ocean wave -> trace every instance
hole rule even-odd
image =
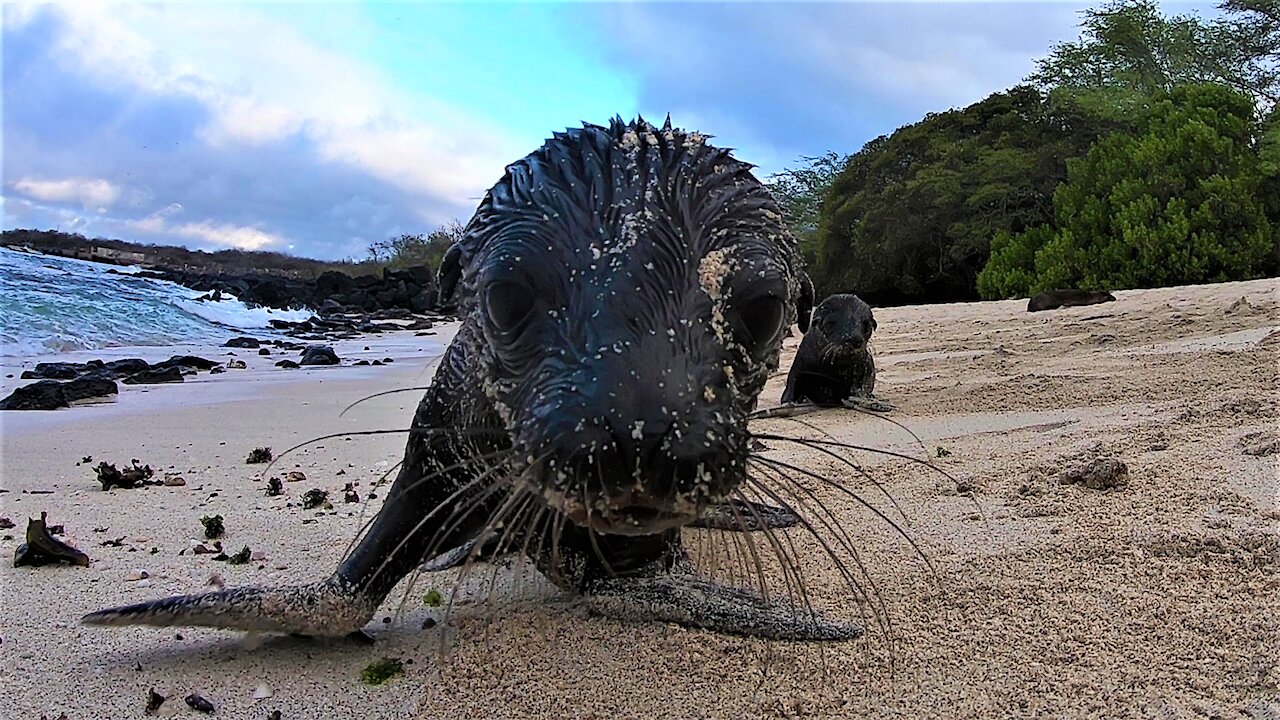
[[[229,294],[217,302],[197,300],[203,293],[165,281],[136,277],[137,268],[111,266],[79,260],[0,249],[0,355],[20,357],[125,346],[161,346],[179,343],[220,343],[237,331],[267,329],[271,320],[302,321],[312,316],[311,311],[250,308]]]

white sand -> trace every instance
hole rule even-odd
[[[29,516],[45,509],[94,560],[93,568],[0,568],[0,716],[140,717],[149,687],[172,697],[163,710],[190,716],[180,697],[197,690],[215,703],[222,718],[260,718],[279,708],[284,718],[681,717],[1274,717],[1280,714],[1280,485],[1276,464],[1280,281],[1120,292],[1118,302],[1028,315],[1024,301],[877,310],[878,394],[899,408],[888,416],[914,433],[869,415],[836,410],[765,424],[758,430],[839,440],[923,458],[950,451],[932,462],[966,487],[919,463],[860,451],[853,456],[897,501],[907,521],[871,485],[831,458],[772,440],[766,454],[833,477],[901,523],[932,562],[933,572],[884,521],[835,490],[815,490],[851,536],[882,602],[889,635],[873,622],[864,640],[823,646],[748,641],[659,624],[632,625],[585,615],[530,578],[518,585],[514,607],[488,586],[489,571],[477,571],[448,623],[451,652],[439,663],[440,629],[423,631],[422,592],[452,587],[452,572],[420,579],[398,619],[371,623],[375,647],[273,638],[250,650],[233,633],[190,630],[81,628],[75,618],[98,607],[200,589],[215,571],[232,584],[301,582],[329,574],[359,527],[359,509],[321,516],[285,505],[313,485],[335,491],[357,479],[363,492],[402,453],[402,436],[326,440],[285,460],[271,472],[302,469],[310,479],[288,485],[289,497],[263,498],[257,467],[242,462],[253,445],[283,447],[330,432],[394,427],[407,422],[420,392],[378,398],[338,418],[340,409],[365,394],[427,382],[425,354],[401,345],[391,368],[235,371],[182,386],[126,390],[113,405],[40,413],[3,413],[0,513],[19,524],[0,548],[12,554]],[[100,492],[83,456],[122,463],[133,457],[187,477],[186,487]],[[843,616],[863,615],[816,543],[791,533],[815,605]],[[233,567],[181,552],[198,533],[200,515],[225,515],[228,547],[266,550],[265,564]],[[1093,457],[1117,457],[1129,466],[1128,486],[1107,491],[1057,483],[1058,472]],[[378,688],[359,683],[360,669],[384,654],[413,660],[404,676]],[[689,540],[706,565],[724,565],[727,534],[689,531]],[[765,391],[766,404],[777,400],[784,377],[779,374]],[[152,575],[149,588],[124,578],[141,567]],[[398,590],[377,618],[394,615],[402,597]],[[250,698],[260,681],[275,692],[268,700]],[[405,338],[352,342],[375,347]],[[1252,307],[1226,313],[1243,296]],[[123,535],[122,549],[98,545]]]

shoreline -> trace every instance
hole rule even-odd
[[[375,482],[403,455],[402,434],[325,439],[280,460],[269,474],[301,470],[308,480],[285,485],[285,497],[264,497],[260,466],[243,464],[253,446],[283,448],[325,434],[395,427],[409,419],[422,391],[378,397],[338,417],[349,402],[375,392],[430,382],[426,351],[383,368],[316,368],[311,382],[272,382],[276,368],[236,371],[191,384],[182,403],[171,386],[116,401],[138,410],[98,413],[102,408],[0,414],[0,513],[18,524],[0,551],[12,554],[28,517],[44,509],[93,560],[92,567],[0,568],[0,632],[9,662],[0,667],[0,703],[21,718],[140,716],[150,687],[170,697],[160,714],[188,715],[180,698],[199,691],[226,717],[260,718],[279,708],[285,718],[596,717],[1076,717],[1191,718],[1280,714],[1280,432],[1280,279],[1117,293],[1115,303],[1028,315],[1023,301],[876,309],[877,394],[898,407],[885,418],[835,409],[761,423],[761,430],[903,452],[914,461],[859,449],[854,459],[892,498],[823,455],[771,440],[765,453],[833,478],[900,525],[929,561],[884,521],[840,491],[819,495],[856,543],[873,602],[858,601],[815,541],[800,532],[787,534],[816,606],[847,617],[864,615],[869,633],[859,641],[820,645],[750,641],[657,623],[628,623],[593,616],[529,574],[481,565],[463,585],[449,618],[421,603],[425,591],[454,589],[459,574],[452,570],[400,584],[366,629],[376,637],[372,647],[184,628],[87,629],[76,622],[83,611],[203,588],[214,573],[233,586],[310,582],[329,574],[386,490]],[[123,464],[132,457],[185,477],[187,485],[102,492],[80,458]],[[203,515],[226,517],[226,548],[262,550],[266,560],[235,568],[189,552]],[[1104,491],[1062,481],[1065,471],[1096,458],[1119,459],[1127,468],[1127,484]],[[700,568],[732,578],[725,533],[690,530],[685,536]],[[358,679],[368,662],[387,656],[410,660],[404,676],[373,688]],[[776,404],[799,338],[790,338],[760,405]],[[301,511],[296,499],[311,486],[329,490],[335,512]],[[69,417],[38,429],[14,430],[10,418]],[[252,394],[232,397],[217,390],[238,372]],[[366,505],[339,502],[346,482],[357,482]],[[771,561],[765,567],[773,583],[783,578]],[[253,698],[260,683],[273,695]],[[144,568],[147,581],[126,579]]]
[[[264,357],[255,349],[229,348],[221,345],[203,344],[163,346],[124,346],[95,351],[83,350],[14,359],[0,356],[0,396],[6,396],[16,388],[37,381],[20,379],[21,372],[41,362],[63,362],[82,363],[92,359],[113,360],[137,357],[152,363],[177,355],[194,355],[222,363],[234,358],[246,362],[246,370],[230,369],[216,376],[203,371],[181,383],[140,385],[118,383],[119,394],[108,399],[77,403],[69,408],[45,411],[0,411],[0,433],[29,433],[86,419],[127,416],[160,411],[190,403],[203,404],[250,400],[274,390],[277,385],[330,381],[346,383],[376,382],[378,377],[402,378],[418,386],[429,382],[435,366],[410,371],[420,360],[438,358],[452,338],[458,323],[441,323],[434,329],[435,335],[418,337],[413,331],[392,331],[346,340],[311,342],[284,338],[304,345],[321,344],[332,346],[344,364],[336,366],[305,366],[288,370],[274,366],[281,359],[297,359],[299,352],[266,346],[273,353]],[[395,362],[381,366],[353,366],[352,361],[389,358]],[[267,338],[245,331],[237,334]]]

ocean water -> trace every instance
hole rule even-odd
[[[194,300],[204,293],[167,282],[133,276],[135,269],[0,248],[0,356],[17,357],[45,356],[53,353],[127,346],[165,346],[175,344],[220,343],[241,332],[268,328],[270,319],[301,321],[311,316],[310,311],[250,308],[228,294],[218,303]]]

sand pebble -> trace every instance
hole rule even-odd
[[[145,570],[133,570],[128,573],[125,578],[126,581],[139,581],[144,580],[150,577],[149,573]]]
[[[265,699],[273,696],[273,692],[271,688],[263,682],[256,687],[252,694],[252,699]]]

